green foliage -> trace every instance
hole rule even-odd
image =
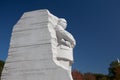
[[[0,60],[0,77],[1,77],[2,70],[3,70],[4,63],[5,62]],[[0,79],[0,80],[1,80],[2,79]]]
[[[109,79],[108,75],[100,74],[96,74],[95,72],[94,76],[95,74],[96,80],[109,80]]]
[[[94,74],[92,73],[85,73],[84,76],[84,80],[96,80],[96,78]]]
[[[119,67],[120,65],[120,63],[117,61],[113,61],[112,63],[111,61],[110,68],[112,68]]]
[[[120,63],[118,61],[115,61],[111,62],[109,69],[109,74],[110,80],[120,80]]]

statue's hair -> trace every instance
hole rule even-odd
[[[58,21],[58,25],[60,25],[65,29],[66,29],[67,25],[66,27],[67,23],[67,21],[63,18],[59,18]],[[65,27],[64,25],[61,25],[61,22],[62,22],[66,23]]]

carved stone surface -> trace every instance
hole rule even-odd
[[[8,56],[2,74],[1,80],[72,80],[71,71],[71,65],[73,61],[73,48],[75,45],[75,41],[73,37],[70,33],[65,30],[66,24],[67,24],[65,20],[57,17],[51,14],[48,10],[44,9],[45,10],[38,10],[24,13],[23,15],[14,27],[13,30],[10,45]],[[57,29],[60,25],[62,28],[62,30],[58,29]],[[59,22],[62,20],[64,22]]]

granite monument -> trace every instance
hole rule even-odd
[[[23,15],[13,28],[9,51],[7,60],[6,61],[2,74],[1,80],[72,80],[71,71],[71,66],[73,62],[73,49],[76,44],[74,37],[67,31],[65,30],[67,25],[67,23],[65,19],[63,18],[59,18],[51,14],[48,10],[44,9],[42,10],[38,10],[29,12],[25,12]]]

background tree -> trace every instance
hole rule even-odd
[[[96,77],[91,73],[85,73],[84,76],[84,80],[96,80]]]
[[[1,74],[3,69],[4,63],[5,62],[0,60],[0,80],[1,80]]]
[[[111,62],[109,69],[109,74],[110,80],[120,80],[120,64],[119,60],[118,60]]]
[[[95,72],[94,76],[96,77],[96,80],[109,80],[109,79],[108,75],[100,74],[96,74]]]
[[[73,70],[72,72],[73,80],[83,80],[83,76],[82,73],[81,73],[77,70]]]

